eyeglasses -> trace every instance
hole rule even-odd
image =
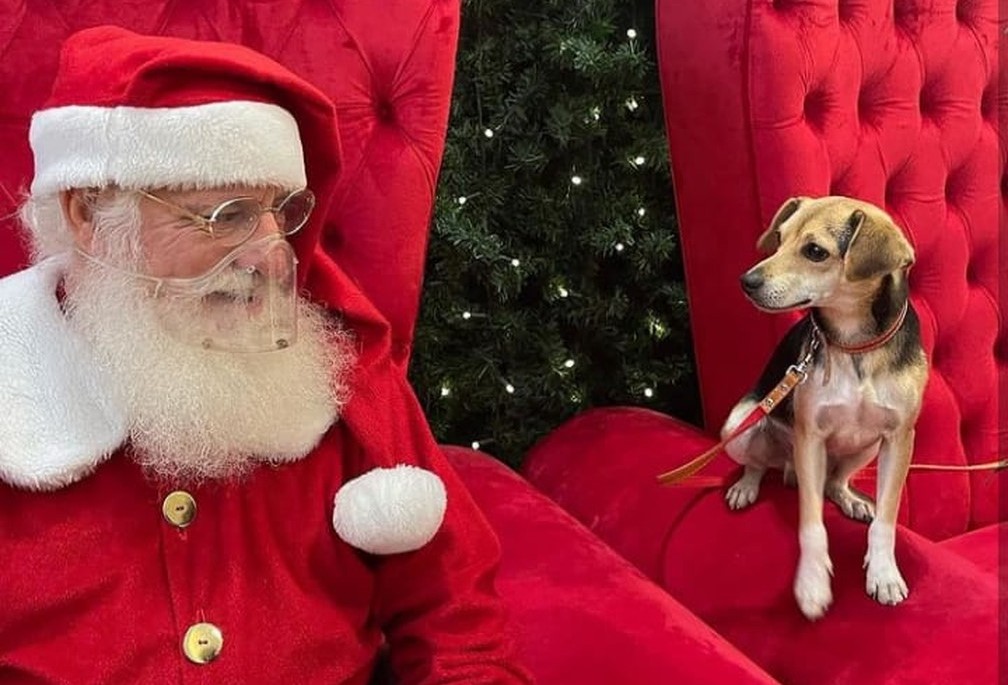
[[[288,236],[294,234],[306,224],[315,204],[315,196],[308,188],[292,191],[276,206],[264,207],[259,200],[249,197],[241,197],[225,201],[212,210],[207,216],[197,214],[143,190],[136,191],[141,195],[178,212],[193,222],[197,229],[205,232],[225,246],[238,246],[254,234],[263,214],[272,213],[282,234]]]

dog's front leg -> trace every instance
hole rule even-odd
[[[813,620],[822,617],[832,601],[831,578],[833,570],[828,551],[828,539],[823,521],[824,489],[827,471],[827,456],[824,442],[821,438],[809,432],[804,426],[795,425],[794,465],[799,495],[799,534],[800,556],[794,583],[794,594],[800,609],[806,617]]]
[[[910,428],[895,433],[883,439],[878,458],[876,516],[869,528],[867,553],[865,559],[867,593],[882,604],[893,605],[900,603],[908,596],[908,587],[897,566],[895,556],[895,527],[899,504],[910,461],[914,438],[914,430]]]

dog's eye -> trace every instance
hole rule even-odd
[[[814,243],[807,243],[802,249],[803,256],[813,262],[821,262],[829,257],[829,252],[820,246]]]

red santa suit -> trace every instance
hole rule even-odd
[[[387,642],[399,683],[528,683],[527,676],[511,659],[504,611],[493,587],[499,552],[494,534],[440,453],[403,373],[390,362],[390,333],[386,321],[318,245],[339,159],[333,108],[323,95],[273,62],[238,46],[144,37],[108,27],[77,33],[64,48],[53,97],[32,123],[32,143],[36,156],[35,194],[88,186],[150,187],[165,173],[181,185],[308,183],[320,199],[315,218],[295,241],[303,290],[338,314],[353,335],[358,356],[341,416],[302,458],[260,465],[244,476],[189,485],[162,481],[145,474],[128,455],[128,407],[118,407],[103,389],[102,368],[65,318],[57,296],[67,260],[54,257],[0,281],[0,555],[0,683],[66,685],[109,683],[249,685],[367,683],[382,642]],[[212,126],[224,114],[246,148],[264,126],[279,126],[257,149],[222,151]],[[289,157],[290,136],[304,144],[304,169]],[[277,105],[292,116],[297,128],[275,118]]]

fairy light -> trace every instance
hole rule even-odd
[[[634,163],[636,166],[640,166],[644,164],[646,160],[646,158],[645,157],[641,155],[637,155],[634,159]]]
[[[574,368],[575,364],[575,360],[571,359],[567,359],[564,363],[563,366],[568,369]]]
[[[635,29],[631,28],[626,31],[626,33],[627,37],[632,40],[637,38],[637,32]]]
[[[616,243],[614,247],[617,252],[621,252],[625,250],[625,245],[621,242],[617,243]]]
[[[519,267],[521,263],[519,259],[515,258],[513,258],[510,263],[512,267],[518,268]]]
[[[644,389],[643,393],[646,398],[652,398],[654,394],[654,390],[649,387]]]
[[[514,394],[515,392],[515,386],[510,383],[505,384],[505,389],[508,394]]]
[[[451,388],[447,384],[443,384],[440,389],[440,394],[442,398],[447,397],[451,395]]]
[[[635,97],[631,96],[625,101],[625,105],[628,110],[632,112],[638,109],[639,105]]]
[[[486,138],[490,139],[494,137],[494,132],[492,129],[488,128],[484,130],[484,134]]]
[[[469,311],[464,311],[461,316],[462,319],[467,320],[471,319],[473,314]]]
[[[644,217],[646,213],[646,211],[644,207],[639,207],[636,211],[637,215],[640,217]]]
[[[457,203],[460,205],[465,205],[468,199],[466,196],[461,196],[457,198]]]
[[[567,298],[569,294],[569,292],[566,288],[562,286],[558,286],[557,292],[560,298]]]
[[[472,449],[475,450],[479,450],[481,445],[482,444],[478,441],[473,441],[471,444]]]
[[[576,186],[580,186],[583,182],[583,180],[581,176],[577,175],[573,175],[571,178],[571,183]]]

